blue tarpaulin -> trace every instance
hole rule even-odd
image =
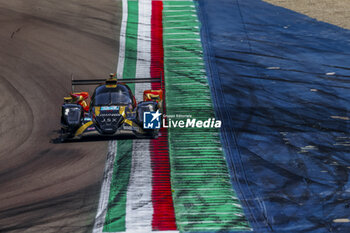
[[[208,74],[217,116],[223,121],[222,140],[232,178],[232,183],[240,198],[249,221],[256,232],[350,232],[350,223],[344,223],[350,216],[350,124],[350,31],[312,19],[304,15],[257,0],[198,0],[198,11],[202,26],[202,37]]]

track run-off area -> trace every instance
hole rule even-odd
[[[145,232],[160,231],[175,232],[250,231],[251,229],[244,215],[241,204],[232,188],[218,129],[194,128],[161,128],[159,139],[121,140],[110,142],[101,194],[93,232]],[[200,24],[197,16],[195,1],[157,1],[145,0],[133,1],[123,0],[123,13],[120,37],[119,61],[117,69],[118,78],[162,78],[165,95],[165,112],[168,116],[175,115],[190,115],[194,118],[204,120],[215,117],[212,104],[211,95],[207,79],[200,36]],[[142,101],[143,90],[160,88],[161,84],[153,83],[151,84],[138,84],[131,86],[137,101]]]

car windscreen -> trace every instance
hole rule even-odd
[[[108,90],[108,91],[97,94],[94,99],[94,104],[95,106],[104,105],[109,105],[130,104],[132,103],[132,99],[130,97],[129,93],[125,91],[121,90]]]

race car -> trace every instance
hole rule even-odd
[[[94,135],[113,136],[118,135],[131,134],[139,138],[158,138],[159,128],[143,129],[144,117],[144,112],[151,112],[156,113],[156,116],[161,116],[163,97],[163,90],[145,90],[143,94],[143,101],[137,103],[134,95],[126,83],[161,82],[161,78],[139,79],[123,79],[120,81],[117,79],[115,74],[110,74],[110,79],[78,80],[72,80],[72,91],[75,85],[98,85],[93,92],[90,102],[88,92],[72,92],[69,97],[64,97],[64,102],[62,106],[61,123],[61,134],[60,138],[62,142],[71,139],[78,139],[88,135]]]

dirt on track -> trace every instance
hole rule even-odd
[[[60,108],[63,98],[70,90],[71,73],[78,78],[103,78],[116,69],[118,50],[118,42],[121,17],[121,1],[109,0],[94,1],[64,0],[60,1],[48,0],[44,1],[38,0],[0,0],[0,149],[0,232],[89,232],[92,228],[97,207],[107,148],[107,141],[95,141],[58,144],[49,142],[57,136],[60,125]]]
[[[312,18],[332,24],[345,28],[350,29],[350,0],[263,0],[270,3],[276,5],[307,15]]]

